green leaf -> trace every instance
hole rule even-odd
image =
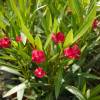
[[[54,19],[53,28],[53,32],[57,32],[58,25],[58,21],[55,17]]]
[[[85,81],[82,89],[82,94],[85,95],[86,93],[87,85],[86,87],[86,83]]]
[[[85,77],[83,78],[93,79],[100,80],[100,77],[97,76],[92,74],[86,73],[78,73],[78,76]]]
[[[90,98],[95,96],[99,94],[100,92],[100,84],[95,87],[96,88],[91,89],[91,91]]]
[[[47,38],[47,39],[44,45],[44,50],[46,50],[46,49],[49,45],[51,42],[51,35],[53,34],[50,34]]]
[[[49,9],[48,8],[46,15],[46,20],[49,31],[51,31],[52,27],[52,17]]]
[[[84,5],[88,5],[90,2],[90,0],[82,0],[82,1]]]
[[[10,3],[13,10],[16,15],[20,21],[21,25],[22,31],[26,36],[31,44],[34,46],[32,47],[35,47],[34,42],[34,40],[31,34],[30,33],[29,29],[25,26],[23,19],[16,5],[16,2],[11,0],[10,1]]]
[[[20,10],[21,14],[25,14],[25,10],[26,12],[25,8],[24,4],[25,6],[24,0],[18,0],[20,8]]]
[[[58,57],[59,53],[56,54],[49,59],[48,62],[56,61],[54,60]]]
[[[42,21],[42,25],[44,29],[46,35],[47,35],[48,37],[49,33],[51,33],[52,29],[52,18],[51,13],[48,7],[46,7],[45,13],[44,13]]]
[[[77,34],[75,37],[73,42],[75,42],[85,34],[86,34],[86,33],[88,30],[92,25],[92,23],[96,15],[96,0],[93,0],[91,4],[90,8],[92,8],[89,13],[85,18],[85,21],[84,22],[78,31],[76,32]]]
[[[0,66],[5,66],[15,69],[19,69],[19,66],[15,66],[14,64],[8,63],[5,61],[0,60]]]
[[[62,76],[63,70],[61,66],[60,66],[56,74],[54,82],[55,86],[55,94],[56,98],[59,96],[60,90],[62,84],[63,74]]]
[[[73,30],[71,29],[68,33],[65,39],[65,41],[63,45],[64,48],[71,45],[73,42]]]
[[[72,10],[74,16],[76,20],[80,25],[82,21],[82,16],[83,18],[82,13],[83,11],[82,10],[80,0],[69,0],[69,4]]]
[[[48,5],[44,5],[39,7],[33,12],[35,12],[42,9],[46,7]]]
[[[81,52],[83,52],[86,48],[88,44],[86,43],[88,42],[86,42],[81,49]]]
[[[28,60],[28,64],[30,62],[31,58],[23,49],[22,51],[22,48],[16,52],[17,54],[21,56],[25,61],[26,59],[26,63]]]
[[[39,36],[40,35],[36,35],[35,40],[35,45],[37,49],[42,50],[42,42]]]
[[[12,40],[11,45],[13,46],[11,47],[17,48],[18,47],[18,43],[17,42]]]
[[[47,93],[45,100],[53,100],[53,93],[52,92],[48,94]]]
[[[72,86],[66,86],[65,89],[66,89],[73,94],[80,100],[86,100],[86,99],[82,94],[76,87]]]
[[[4,55],[2,55],[1,57],[0,55],[0,59],[7,60],[15,61],[17,59],[12,56]]]
[[[9,21],[8,23],[7,19],[5,19],[3,14],[1,10],[0,13],[0,28],[6,29],[5,28],[7,25],[10,26]]]
[[[1,28],[5,29],[6,25],[0,20],[0,28]]]

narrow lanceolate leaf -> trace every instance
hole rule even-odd
[[[0,11],[0,28],[5,29],[6,25],[4,23],[1,17],[2,15]]]
[[[84,23],[82,25],[78,31],[76,32],[77,34],[74,39],[74,42],[78,40],[79,38],[83,36],[92,25],[92,23],[96,15],[96,0],[92,0],[92,2],[90,6],[91,9],[92,8],[89,12],[85,19]],[[93,7],[91,7],[91,6],[92,6]]]
[[[16,15],[20,21],[21,25],[22,31],[26,36],[31,44],[34,46],[32,47],[36,47],[34,45],[34,40],[31,34],[30,33],[30,32],[26,26],[25,25],[22,17],[16,5],[16,4],[15,0],[11,1],[13,0],[10,0],[10,3],[13,10]]]
[[[0,56],[0,59],[6,60],[10,60],[13,61],[14,60],[15,61],[17,59],[11,56],[5,55],[2,56]]]
[[[27,81],[23,82],[25,83],[21,83],[21,84],[16,86],[7,92],[3,97],[7,97],[21,90],[26,88],[26,85]]]
[[[100,80],[100,77],[97,76],[92,74],[86,73],[78,73],[78,77],[79,76],[90,79]]]
[[[86,99],[82,94],[76,87],[72,86],[66,86],[65,89],[66,89],[73,94],[80,100],[86,100]]]
[[[82,88],[82,94],[85,95],[86,95],[87,86],[85,81],[84,84]]]
[[[58,57],[59,53],[58,53],[54,55],[47,61],[49,62],[56,61],[54,60]]]
[[[5,28],[8,24],[8,27],[10,25],[8,21],[4,18],[4,16],[0,10],[0,28],[5,29]]]
[[[25,4],[24,0],[18,0],[20,8],[21,15],[22,14],[26,13],[25,12]]]
[[[50,32],[52,28],[52,17],[50,12],[48,8],[47,10],[46,17],[46,21],[47,27],[49,30]]]
[[[56,76],[54,81],[55,85],[55,93],[56,99],[59,95],[61,86],[62,83],[63,75],[62,76],[63,70],[61,66],[60,65],[58,72],[57,70]]]
[[[48,94],[47,93],[45,100],[53,100],[53,93],[52,92]]]
[[[49,45],[51,42],[51,35],[53,34],[50,34],[47,39],[44,45],[44,50],[46,50],[46,49]]]
[[[72,10],[72,12],[75,18],[79,24],[81,24],[83,17],[82,19],[83,15],[82,17],[82,12],[83,12],[81,7],[80,4],[81,6],[80,0],[69,0],[69,4]]]
[[[0,28],[5,29],[5,27],[6,27],[4,23],[0,20]]]
[[[63,46],[64,48],[71,45],[73,42],[73,30],[71,29],[68,33],[65,39],[64,45]]]
[[[39,11],[38,10],[42,9],[48,5],[44,5],[39,7],[33,12]]]
[[[36,35],[35,40],[35,45],[37,49],[42,50],[42,42],[39,36],[40,35]]]
[[[58,25],[58,21],[55,17],[54,19],[53,28],[53,32],[57,32]]]

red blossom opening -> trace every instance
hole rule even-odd
[[[46,72],[40,67],[39,67],[35,69],[34,74],[36,77],[41,78],[45,76],[46,74]]]
[[[81,53],[79,48],[78,45],[75,44],[73,47],[69,47],[64,49],[64,56],[65,56],[71,59],[79,59],[80,57],[80,53]]]
[[[61,32],[59,32],[56,34],[53,33],[52,36],[52,40],[55,41],[53,42],[57,44],[60,43],[64,42],[65,38],[64,34]]]
[[[5,38],[1,38],[0,41],[0,48],[9,48],[11,44],[11,42],[9,38],[7,37],[3,37]]]
[[[37,63],[38,64],[44,62],[46,60],[45,55],[45,53],[41,50],[33,50],[32,53],[32,61]]]

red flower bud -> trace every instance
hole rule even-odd
[[[39,67],[35,69],[34,74],[36,77],[41,78],[45,76],[46,74],[46,72],[40,67]]]
[[[5,38],[0,39],[0,48],[6,48],[10,47],[11,43],[10,39],[7,37],[3,37]]]
[[[98,27],[99,21],[98,19],[95,19],[92,24],[92,28],[95,29]]]
[[[41,50],[33,50],[32,53],[32,61],[37,63],[38,64],[44,62],[46,60],[45,55],[45,53]]]
[[[53,33],[52,35],[52,39],[56,44],[64,42],[65,38],[64,34],[60,32],[59,32],[56,34]]]
[[[80,57],[80,53],[81,53],[79,48],[78,45],[75,44],[73,47],[69,47],[65,49],[64,50],[64,56],[65,56],[71,59],[79,59]]]
[[[22,42],[22,37],[20,36],[16,36],[16,42]]]

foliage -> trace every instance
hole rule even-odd
[[[100,51],[99,53],[100,45],[100,31],[98,27],[100,27],[99,16],[100,10],[97,10],[100,8],[99,1],[93,0],[78,0],[4,0],[0,0],[0,38],[1,40],[5,37],[9,37],[11,43],[9,47],[5,48],[0,47],[0,69],[17,75],[17,81],[21,84],[18,84],[10,90],[3,96],[5,97],[9,96],[17,92],[17,99],[20,100],[24,97],[28,98],[30,100],[53,100],[58,99],[63,90],[72,93],[72,99],[74,100],[78,98],[80,100],[99,100],[100,98],[99,94],[100,86],[92,87],[88,85],[90,79],[95,80],[100,80],[100,78],[96,73],[91,73],[93,69],[94,65],[100,58]],[[98,19],[98,23],[96,24],[96,28],[92,27],[95,19]],[[6,43],[4,42],[0,41],[1,45]],[[63,51],[66,49],[66,52]],[[92,54],[95,53],[95,55]]]

